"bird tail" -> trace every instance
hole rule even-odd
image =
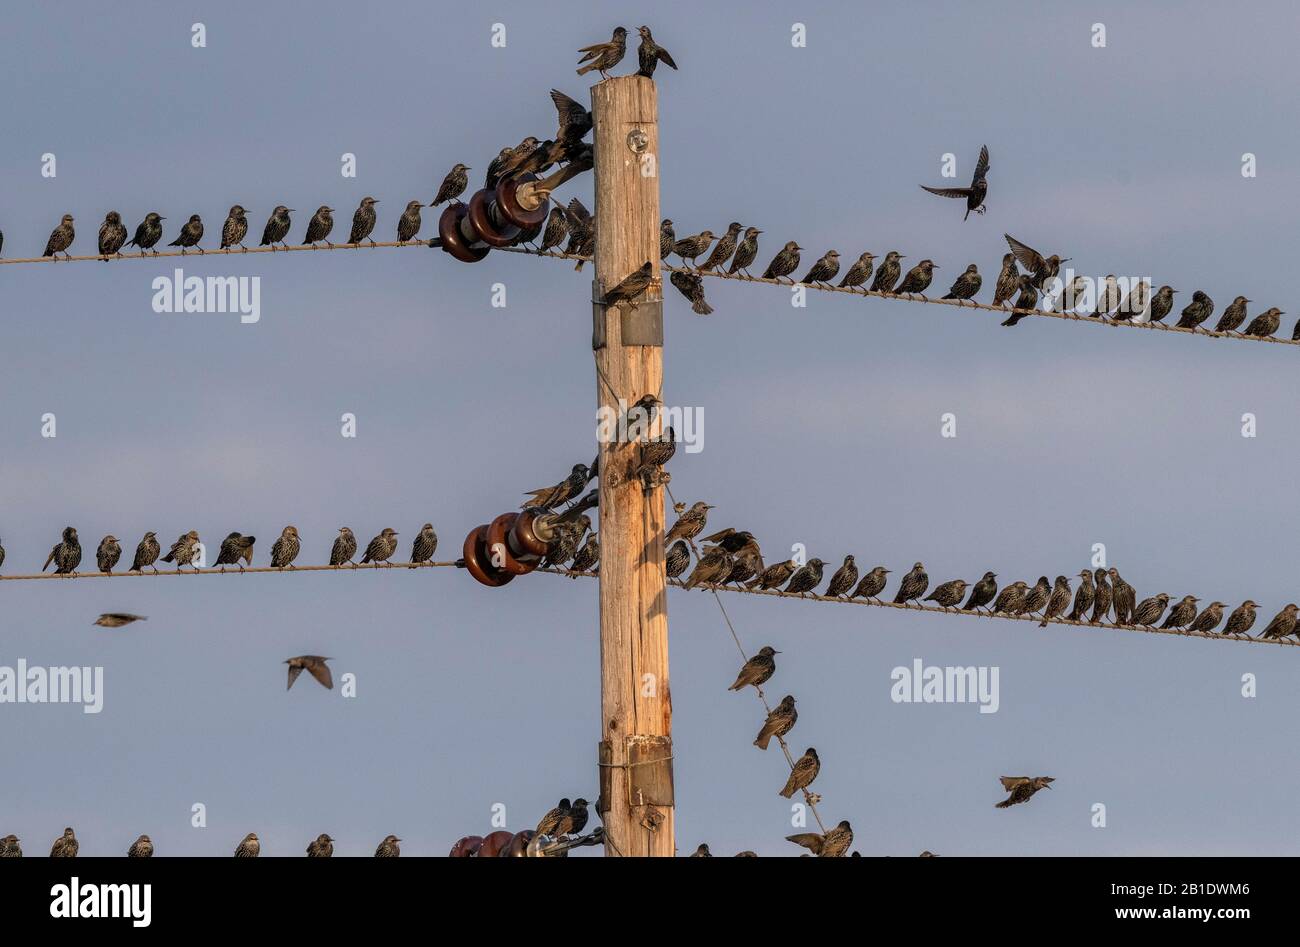
[[[576,71],[579,76],[583,75],[595,68],[595,63],[578,68]]]
[[[1009,807],[1013,804],[1011,799],[1009,798],[1007,799],[995,804],[995,808],[1003,809]]]
[[[1039,628],[1045,628],[1048,623],[1048,619],[1046,609],[1043,614],[1042,620],[1039,624]]]
[[[793,786],[787,785],[784,789],[780,791],[779,795],[783,797],[788,799],[792,797],[794,792]]]
[[[894,604],[904,604],[907,600],[902,589],[896,595],[893,601]]]
[[[754,741],[754,745],[758,747],[762,750],[766,750],[770,742],[771,734],[767,733],[763,733]]]
[[[714,310],[706,301],[700,300],[692,306],[694,312],[702,316],[712,314]]]

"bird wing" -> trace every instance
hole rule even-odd
[[[1004,790],[1010,791],[1029,782],[1029,778],[1024,776],[1019,776],[1007,777],[1000,777],[1000,782],[1002,783]]]
[[[662,47],[657,47],[656,53],[657,59],[675,70],[679,69],[678,68],[667,50]]]
[[[981,149],[974,174],[973,181],[978,181],[983,179],[986,175],[989,169],[989,154],[986,144]]]
[[[317,681],[328,689],[332,689],[333,685],[332,676],[330,669],[323,661],[318,661],[312,663],[307,669]]]
[[[954,187],[950,188],[935,188],[922,185],[922,189],[935,195],[950,198],[959,198],[963,199],[969,196],[971,189],[967,188]]]
[[[1008,234],[1003,234],[1010,248],[1019,263],[1032,272],[1042,269],[1045,265],[1045,260],[1038,252],[1017,240]]]
[[[301,666],[290,664],[288,667],[288,672],[287,689],[290,689],[297,678],[301,673],[303,669]]]

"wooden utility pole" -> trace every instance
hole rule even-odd
[[[642,448],[637,444],[619,443],[617,432],[599,445],[600,482],[599,513],[601,556],[599,571],[601,670],[600,806],[607,836],[606,855],[673,857],[675,844],[666,582],[664,567],[664,490],[657,484],[647,491],[635,474]],[[659,268],[659,193],[657,91],[652,79],[633,75],[604,80],[591,89],[594,126],[596,247],[593,292],[593,341],[597,370],[598,403],[615,417],[645,394],[660,395],[662,388],[662,286]],[[649,261],[654,264],[654,283],[635,305],[607,309],[598,302],[606,291]]]

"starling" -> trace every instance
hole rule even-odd
[[[549,511],[579,496],[585,488],[588,478],[588,467],[579,463],[572,468],[570,475],[554,486],[527,491],[527,495],[532,498],[521,504],[521,508],[534,508]]]
[[[931,261],[927,259],[922,261],[910,270],[901,282],[892,292],[896,295],[905,295],[918,294],[924,299],[924,290],[929,286],[933,276],[933,270],[939,268]]]
[[[1196,290],[1193,294],[1192,301],[1183,309],[1179,320],[1176,325],[1181,328],[1196,328],[1206,321],[1213,312],[1214,304],[1211,298],[1202,291]],[[1244,315],[1244,301],[1242,306]]]
[[[395,835],[391,835],[386,836],[376,849],[374,857],[379,858],[395,858],[400,856],[400,848],[398,843],[402,840]]]
[[[557,205],[551,208],[543,234],[539,252],[546,252],[562,243],[568,235],[569,227],[563,206]]]
[[[1017,260],[1030,274],[1034,288],[1041,290],[1046,282],[1056,276],[1062,263],[1068,262],[1070,258],[1062,258],[1055,254],[1045,258],[1036,251],[1007,234],[1003,234]]]
[[[999,777],[1004,790],[1009,791],[1009,796],[1004,800],[996,804],[995,808],[1005,808],[1028,801],[1035,793],[1044,788],[1050,788],[1050,784],[1055,781],[1053,777],[1027,777],[1023,776],[1009,777]]]
[[[236,204],[231,207],[227,218],[222,229],[220,249],[232,248],[237,245],[246,250],[243,243],[248,231],[248,223],[245,209],[240,205]]]
[[[1198,597],[1187,595],[1171,608],[1161,628],[1168,629],[1181,629],[1190,625],[1197,614]]]
[[[567,208],[570,225],[569,243],[565,250],[566,254],[584,257],[593,257],[596,243],[596,220],[588,215],[578,200],[573,198]],[[581,271],[586,260],[578,260],[574,267],[575,271]],[[581,209],[583,216],[578,214],[577,209]]]
[[[794,558],[783,562],[776,563],[764,569],[762,573],[747,584],[749,588],[757,588],[761,590],[772,590],[784,585],[798,568],[797,564]]]
[[[734,564],[731,554],[719,546],[706,548],[685,583],[684,587],[690,589],[702,584],[714,585],[723,582],[730,574]]]
[[[1087,291],[1089,281],[1087,277],[1076,275],[1069,285],[1064,286],[1059,296],[1052,301],[1051,308],[1062,313],[1071,312],[1078,308]],[[1117,319],[1126,317],[1117,314]]]
[[[535,136],[527,136],[514,148],[509,150],[509,155],[499,162],[494,170],[494,176],[493,187],[501,181],[516,175],[524,168],[525,164],[535,157],[544,157],[543,146]],[[547,142],[544,147],[549,148],[554,142]]]
[[[466,172],[471,169],[462,163],[456,163],[444,178],[434,199],[429,206],[436,207],[442,203],[457,200],[464,192],[468,185],[468,176]]]
[[[789,694],[782,699],[779,705],[768,714],[764,723],[753,744],[763,750],[767,749],[771,738],[775,736],[779,738],[783,737],[792,729],[796,722],[798,714],[795,708],[795,699]]]
[[[110,211],[106,216],[98,234],[98,246],[100,255],[106,260],[111,255],[120,255],[120,249],[126,241],[127,233],[120,214],[116,211]]]
[[[959,605],[964,597],[969,583],[965,580],[956,579],[946,582],[937,586],[930,595],[925,597],[925,601],[934,601],[946,611],[951,608]]]
[[[853,834],[850,824],[847,820],[842,820],[838,825],[827,831],[823,837],[819,852],[817,853],[819,857],[843,857],[852,844]]]
[[[354,215],[348,243],[354,245],[359,245],[362,240],[369,239],[371,246],[376,245],[370,236],[376,224],[377,215],[374,206],[378,201],[372,197],[367,196],[361,202]]]
[[[153,856],[154,852],[154,847],[149,835],[142,834],[128,849],[128,857],[135,858],[149,858]]]
[[[363,556],[362,564],[373,562],[377,564],[387,562],[395,552],[397,548],[397,538],[399,534],[390,528],[385,528],[371,540]]]
[[[1064,576],[1058,575],[1043,613],[1039,627],[1046,627],[1050,620],[1059,616],[1071,605],[1071,591],[1068,579]]]
[[[994,299],[992,305],[996,307],[1004,304],[1016,293],[1020,286],[1020,276],[1013,253],[1006,253],[1003,258],[1002,265],[995,287]]]
[[[1072,621],[1085,621],[1087,613],[1093,604],[1096,592],[1093,582],[1093,572],[1088,569],[1082,569],[1079,574],[1081,581],[1080,585],[1075,594],[1072,610],[1067,617]]]
[[[55,574],[65,575],[74,573],[82,558],[82,551],[76,529],[70,526],[62,530],[61,541],[53,547],[42,568],[43,573],[52,562],[55,566]]]
[[[1292,341],[1300,341],[1300,320],[1298,320],[1293,330],[1291,338]]]
[[[72,828],[67,826],[61,836],[55,840],[51,848],[50,857],[72,858],[77,856],[79,849],[79,843]]]
[[[1188,627],[1188,631],[1203,632],[1211,632],[1222,622],[1224,603],[1218,601],[1214,601],[1198,614]]]
[[[639,67],[637,75],[648,77],[652,77],[658,63],[661,62],[675,70],[678,68],[667,50],[657,44],[647,26],[639,26],[638,30],[641,40],[638,50],[638,59]]]
[[[816,262],[800,282],[808,285],[827,284],[838,274],[840,267],[838,251],[832,249]]]
[[[1234,635],[1247,633],[1255,622],[1257,604],[1251,600],[1247,600],[1231,613],[1223,630],[1224,635]]]
[[[742,272],[747,277],[751,276],[748,269],[756,257],[758,249],[758,237],[763,231],[753,227],[748,227],[745,231],[742,239],[737,247],[728,271],[729,276]]]
[[[111,574],[121,555],[121,547],[117,539],[110,534],[104,537],[98,547],[96,555],[97,566],[102,573]]]
[[[140,255],[144,256],[146,252],[154,248],[161,238],[163,233],[161,222],[166,219],[154,212],[150,212],[138,226],[134,236],[128,245],[140,247]],[[157,251],[153,250],[156,256]]]
[[[502,170],[515,153],[515,149],[508,146],[499,151],[498,155],[491,160],[487,168],[484,187],[490,189],[495,187]]]
[[[870,288],[872,292],[890,293],[899,277],[901,269],[901,260],[906,258],[896,251],[892,250],[887,253],[885,258],[877,270]]]
[[[592,116],[589,110],[575,100],[559,90],[552,89],[550,95],[557,111],[558,127],[556,138],[561,140],[576,141],[581,140],[592,127]]]
[[[779,282],[783,277],[787,278],[799,265],[801,247],[794,241],[788,241],[769,264],[763,274],[763,279],[773,279]]]
[[[1254,318],[1245,330],[1244,335],[1248,336],[1265,337],[1272,336],[1277,330],[1280,324],[1280,316],[1286,313],[1274,307],[1267,310]]]
[[[537,835],[543,835],[554,837],[558,835],[558,831],[567,817],[571,807],[570,800],[566,797],[561,799],[556,807],[548,811],[537,824],[535,831]]]
[[[413,566],[430,561],[437,549],[438,539],[436,532],[430,523],[425,523],[413,542],[410,562]]]
[[[325,662],[332,658],[315,655],[301,655],[284,660],[288,666],[287,679],[287,690],[291,688],[296,680],[303,670],[307,670],[320,684],[328,689],[332,689],[333,683],[330,669]]]
[[[966,200],[967,208],[963,220],[967,219],[972,211],[982,214],[985,212],[984,202],[988,187],[986,176],[989,169],[989,156],[986,144],[981,149],[972,180],[971,186],[963,188],[957,187],[935,188],[922,185],[923,190],[942,197]]]
[[[1149,322],[1162,322],[1172,309],[1173,303],[1173,297],[1178,291],[1167,285],[1161,286],[1151,298],[1149,310]]]
[[[564,567],[573,559],[578,549],[578,545],[584,538],[592,526],[590,517],[579,514],[571,521],[557,523],[557,537],[550,543],[542,564],[547,567]]]
[[[1117,320],[1131,319],[1134,313],[1145,309],[1144,292],[1142,288],[1147,284],[1139,282],[1130,293],[1126,302],[1121,305],[1121,291],[1115,274],[1107,274],[1097,295],[1094,311],[1090,315],[1094,317],[1105,318],[1115,311]],[[1133,302],[1140,303],[1134,308],[1130,308]]]
[[[141,572],[144,567],[153,567],[154,572],[158,571],[155,564],[161,551],[155,532],[150,531],[145,533],[137,548],[130,572]]]
[[[5,558],[5,551],[3,545],[0,545],[0,566],[2,566]]]
[[[577,75],[583,75],[594,69],[598,71],[603,79],[609,79],[608,71],[618,64],[625,55],[627,30],[620,26],[614,30],[610,41],[582,48],[578,51],[584,54],[578,61],[586,64],[577,69]]]
[[[684,540],[677,540],[668,550],[665,555],[665,568],[667,578],[671,579],[679,577],[690,564],[690,552]]]
[[[859,571],[856,566],[852,555],[846,555],[840,568],[833,574],[824,594],[828,597],[838,598],[843,596],[855,587],[859,577]]]
[[[1109,583],[1107,569],[1097,568],[1094,572],[1095,587],[1094,602],[1090,623],[1095,625],[1105,620],[1111,608],[1113,591]]]
[[[871,276],[874,264],[874,256],[870,251],[862,253],[859,257],[851,266],[838,285],[842,288],[851,288],[862,287]]]
[[[971,300],[979,291],[982,284],[982,278],[978,272],[977,265],[972,262],[952,285],[948,293],[942,298],[960,300]]]
[[[326,205],[321,205],[310,220],[304,239],[304,243],[314,246],[319,242],[324,241],[331,249],[335,246],[328,239],[334,225],[332,214],[334,209]]]
[[[727,690],[732,691],[738,691],[749,685],[758,688],[773,676],[775,669],[774,655],[780,653],[769,646],[765,646],[756,654],[747,660],[741,669],[734,683]]]
[[[705,298],[703,280],[697,275],[679,271],[675,271],[670,274],[670,282],[675,287],[691,302],[693,312],[699,315],[709,315],[714,311]]]
[[[147,620],[147,616],[137,615],[129,613],[102,613],[93,624],[97,626],[109,628],[118,628],[138,621]]]
[[[193,214],[183,226],[177,238],[169,246],[181,246],[181,252],[184,256],[186,248],[196,247],[203,235],[204,228],[199,214]],[[198,248],[200,253],[204,253],[202,248]]]
[[[998,590],[996,573],[986,571],[983,576],[972,588],[963,610],[968,611],[974,611],[984,607],[986,611],[997,595]]]
[[[335,540],[332,547],[329,565],[338,567],[345,563],[351,563],[357,549],[357,542],[351,529],[345,526],[339,530],[339,535]]]
[[[231,564],[237,565],[241,572],[245,571],[243,563],[252,564],[253,549],[255,537],[242,535],[238,532],[231,532],[221,543],[215,565],[221,567],[221,572],[225,572],[224,566]]]
[[[20,840],[17,836],[11,834],[0,840],[0,857],[6,857],[19,858],[23,857]]]
[[[653,278],[653,262],[647,261],[642,266],[605,292],[603,303],[607,306],[617,306],[621,303],[632,302],[649,288]]]
[[[1166,593],[1159,593],[1158,595],[1145,599],[1134,609],[1131,618],[1131,625],[1154,628],[1168,605],[1169,597]]]
[[[802,597],[805,593],[813,591],[822,582],[824,562],[817,558],[809,559],[806,564],[795,572],[784,591],[788,594],[798,594]]]
[[[1111,581],[1112,593],[1112,606],[1116,623],[1121,625],[1128,624],[1135,610],[1136,594],[1134,588],[1123,579],[1115,568],[1111,567],[1108,572]]]
[[[849,599],[861,598],[874,599],[879,602],[879,596],[885,587],[888,575],[890,571],[882,566],[877,566],[863,576]]]
[[[737,247],[738,236],[742,228],[741,223],[731,222],[725,234],[718,241],[704,263],[697,268],[701,272],[707,272],[724,265],[731,258]]]
[[[50,236],[43,254],[44,257],[56,257],[59,252],[63,252],[66,258],[70,258],[68,250],[75,238],[74,217],[70,214],[64,214],[60,223],[53,231]]]
[[[1033,283],[1032,277],[1027,274],[1020,274],[1019,279],[1020,294],[1014,303],[1012,308],[1017,311],[1010,315],[1008,319],[1000,324],[1004,326],[1014,326],[1030,312],[1037,308],[1038,298],[1038,291]]]
[[[1034,614],[1044,609],[1050,600],[1052,593],[1052,586],[1046,576],[1040,576],[1038,581],[1026,594],[1020,614]]]
[[[1246,306],[1251,300],[1239,295],[1234,300],[1225,310],[1218,322],[1215,329],[1216,332],[1232,332],[1237,330],[1245,321],[1247,315]]]
[[[260,850],[260,842],[256,834],[250,832],[243,839],[237,847],[234,853],[234,857],[241,858],[254,858],[259,856]]]
[[[301,547],[300,537],[296,528],[291,525],[284,528],[280,536],[273,544],[271,550],[271,566],[275,568],[292,568],[292,564],[299,554]]]
[[[306,847],[306,853],[308,857],[328,858],[332,856],[334,849],[333,842],[335,841],[327,834],[322,833]]]
[[[1294,633],[1297,625],[1297,612],[1298,606],[1294,604],[1288,604],[1278,613],[1273,618],[1259,636],[1260,639],[1282,639]]]
[[[713,857],[708,845],[705,843],[701,843],[690,857],[694,858],[699,857]]]
[[[734,554],[732,568],[721,584],[726,585],[734,584],[739,585],[745,585],[763,571],[763,564],[755,544]]]
[[[580,834],[586,826],[589,820],[588,801],[580,797],[574,800],[560,826],[561,834],[568,835]]]
[[[784,787],[778,794],[789,800],[797,791],[804,790],[816,779],[820,769],[820,761],[815,748],[809,747],[805,752],[795,763]]]
[[[283,205],[278,205],[274,209],[265,226],[263,235],[259,246],[270,246],[274,251],[276,243],[280,243],[287,248],[287,244],[283,242],[291,227],[291,222],[289,214],[293,211]]]
[[[662,434],[641,445],[640,465],[637,469],[636,476],[649,489],[655,481],[666,482],[662,469],[675,453],[676,447],[675,430],[671,425]]]
[[[711,231],[705,230],[698,234],[678,240],[673,246],[672,252],[678,255],[685,264],[689,260],[689,265],[694,266],[696,258],[707,251],[713,242],[714,236]]]
[[[678,519],[665,535],[664,541],[666,545],[676,540],[688,540],[693,539],[700,534],[707,524],[708,511],[715,507],[702,501],[697,501],[688,509],[680,515]]]
[[[408,202],[398,222],[398,243],[405,243],[416,238],[421,226],[421,214],[422,202],[413,200]]]
[[[598,534],[594,532],[588,535],[584,544],[577,552],[570,568],[574,573],[583,573],[591,571],[596,567],[599,561],[600,553]]]
[[[715,543],[728,552],[734,554],[747,550],[759,554],[759,546],[752,533],[748,531],[739,531],[729,527],[723,530],[703,538],[702,542]]]
[[[894,599],[894,604],[902,604],[912,601],[919,602],[928,587],[929,579],[922,563],[918,561],[914,565],[909,573],[903,577]]]
[[[992,608],[993,614],[1018,615],[1023,611],[1028,586],[1022,581],[1018,581],[1003,588],[996,598]]]
[[[660,259],[664,261],[671,253],[676,240],[674,226],[671,219],[665,218],[661,221],[660,236]]]

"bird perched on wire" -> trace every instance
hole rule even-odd
[[[79,849],[79,843],[72,828],[67,826],[61,836],[54,841],[50,853],[50,858],[72,858],[77,856]]]
[[[641,445],[640,450],[640,464],[636,471],[635,476],[642,481],[647,490],[667,482],[669,476],[662,469],[675,453],[676,448],[675,429],[670,425],[664,432]]]
[[[818,558],[812,558],[794,573],[784,591],[788,594],[797,594],[802,597],[807,593],[815,590],[823,579],[824,562]]]
[[[989,167],[989,153],[986,145],[981,148],[970,187],[954,187],[936,188],[922,185],[923,190],[942,197],[966,200],[967,209],[963,219],[967,219],[972,211],[981,214],[985,212],[984,203],[988,188],[986,177]]]
[[[806,789],[816,778],[820,770],[820,761],[815,748],[809,747],[805,752],[795,763],[784,787],[778,794],[785,798],[791,798],[795,792]]]
[[[1023,611],[1027,590],[1027,584],[1021,580],[1003,588],[997,596],[992,608],[993,614],[1018,615]]]
[[[675,70],[678,68],[667,50],[657,44],[652,35],[649,27],[643,25],[637,28],[641,39],[638,49],[638,61],[639,67],[637,75],[648,77],[652,77],[659,62],[664,64]]]
[[[183,226],[176,239],[168,245],[181,247],[181,254],[185,256],[186,248],[197,248],[201,255],[204,251],[198,245],[204,233],[204,227],[199,214],[193,214]]]
[[[20,840],[17,836],[11,834],[0,840],[0,857],[19,858],[23,857]]]
[[[357,245],[363,240],[369,239],[372,246],[376,244],[370,237],[377,222],[377,215],[374,205],[379,202],[372,197],[366,196],[361,202],[354,214],[351,231],[349,237],[348,244]]]
[[[591,572],[597,565],[600,557],[600,550],[598,534],[594,532],[587,535],[585,543],[577,552],[570,567],[572,572],[579,573]]]
[[[98,233],[98,247],[100,256],[105,260],[114,255],[120,256],[120,249],[126,241],[127,233],[120,214],[116,211],[109,211]]]
[[[66,258],[70,259],[70,255],[67,251],[75,239],[74,217],[70,214],[64,214],[58,226],[52,231],[43,254],[44,257],[57,257],[58,253],[63,252]]]
[[[397,538],[399,534],[391,528],[385,528],[370,541],[363,556],[362,564],[373,562],[377,564],[382,563],[388,563],[397,548]]]
[[[1239,295],[1234,300],[1224,311],[1215,328],[1215,332],[1234,332],[1245,322],[1247,315],[1247,305],[1251,300]]]
[[[325,242],[332,250],[334,246],[328,239],[334,225],[333,215],[333,208],[326,205],[321,205],[310,220],[304,239],[304,243],[314,246],[319,242]]]
[[[854,555],[846,555],[841,566],[832,576],[824,594],[828,597],[838,598],[844,596],[858,583],[859,571],[855,564]]]
[[[308,857],[328,858],[332,856],[334,849],[333,843],[334,841],[328,834],[322,833],[314,841],[310,842],[306,849],[306,853]]]
[[[874,255],[868,251],[861,254],[857,260],[852,264],[838,285],[842,288],[851,288],[862,287],[871,276],[874,265]]]
[[[914,565],[909,573],[903,577],[894,599],[894,604],[902,604],[912,601],[919,602],[928,587],[929,581],[928,576],[922,563],[918,561]]]
[[[549,511],[581,495],[588,480],[588,466],[576,463],[567,477],[553,486],[526,491],[530,499],[521,504],[521,509],[534,508]]]
[[[708,511],[715,507],[703,501],[696,501],[691,507],[680,514],[677,520],[665,535],[665,545],[669,544],[676,540],[688,540],[693,539],[700,534],[707,524]]]
[[[769,590],[777,588],[785,584],[799,567],[794,559],[790,559],[783,562],[776,563],[763,570],[761,574],[750,581],[747,587],[763,590]]]
[[[755,227],[748,227],[745,231],[743,237],[737,246],[728,271],[729,276],[742,273],[747,277],[751,276],[748,269],[756,257],[758,249],[758,237],[763,231]]]
[[[346,526],[339,529],[339,533],[332,546],[329,565],[337,568],[346,563],[351,563],[356,552],[358,545],[353,531]]]
[[[880,602],[879,596],[885,587],[890,570],[882,566],[876,566],[862,577],[853,593],[850,595],[850,599],[863,598]]]
[[[96,555],[97,566],[102,573],[111,574],[121,555],[121,547],[116,537],[110,534],[104,537],[98,547]]]
[[[153,856],[154,852],[154,846],[150,838],[147,834],[142,834],[131,845],[128,850],[128,857],[135,858],[149,858]]]
[[[138,226],[133,237],[128,246],[138,246],[142,257],[151,249],[156,256],[157,252],[154,248],[163,235],[162,221],[166,219],[155,212],[150,212]]]
[[[559,90],[552,89],[549,93],[557,111],[558,123],[556,138],[560,140],[575,141],[582,139],[593,126],[592,116],[589,110],[575,100]]]
[[[707,272],[723,265],[731,258],[737,247],[738,238],[742,227],[740,223],[732,222],[725,233],[720,238],[703,264],[698,267],[699,272]]]
[[[689,857],[693,858],[702,857],[713,857],[711,852],[707,843],[700,843],[696,850]]]
[[[471,169],[462,163],[456,163],[443,179],[434,199],[429,206],[436,207],[442,203],[457,200],[464,192],[468,185],[468,178],[467,171]]]
[[[670,283],[691,303],[692,311],[699,315],[709,315],[714,311],[710,304],[706,301],[703,280],[698,275],[674,270],[670,275]]]
[[[129,613],[102,613],[93,624],[97,626],[109,628],[118,628],[138,621],[147,620],[147,616],[137,615]]]
[[[292,210],[282,205],[277,205],[267,221],[262,238],[259,246],[270,246],[274,252],[276,242],[288,247],[284,240],[290,230],[291,224],[290,214]]]
[[[683,574],[690,563],[690,554],[688,546],[684,540],[678,540],[669,547],[665,554],[665,565],[666,577],[670,579],[676,578]]]
[[[787,278],[799,265],[802,248],[794,241],[788,241],[769,264],[763,274],[763,279],[773,279],[779,281],[783,278]]]
[[[1208,633],[1212,631],[1222,622],[1224,603],[1217,601],[1213,601],[1194,618],[1188,627],[1189,631]]]
[[[1077,309],[1088,290],[1089,278],[1081,275],[1076,275],[1071,282],[1063,287],[1059,296],[1052,300],[1050,308],[1059,312],[1071,312]]]
[[[1099,567],[1094,570],[1094,598],[1092,614],[1089,620],[1090,624],[1098,624],[1106,618],[1110,610],[1113,599],[1113,591],[1108,578],[1108,570]]]
[[[930,595],[925,597],[925,601],[934,601],[946,611],[960,604],[964,597],[969,584],[966,580],[957,579],[943,583],[936,587]]]
[[[734,683],[727,690],[732,691],[738,691],[747,686],[759,687],[772,677],[775,671],[774,655],[781,653],[770,646],[764,646],[742,666]]]
[[[294,561],[300,553],[301,544],[297,528],[291,525],[284,527],[280,537],[272,544],[270,565],[275,568],[291,568]]]
[[[1117,624],[1127,624],[1136,607],[1136,590],[1124,580],[1115,568],[1111,567],[1108,571],[1112,589],[1112,607]]]
[[[1231,613],[1223,630],[1224,635],[1230,635],[1246,634],[1255,623],[1257,603],[1247,600]]]
[[[536,137],[531,135],[525,137],[517,146],[503,150],[489,167],[489,173],[487,187],[494,187],[503,180],[514,175],[521,165],[537,151],[541,143]]]
[[[1278,613],[1274,617],[1259,635],[1259,639],[1279,640],[1294,633],[1297,625],[1297,614],[1298,606],[1292,603],[1287,605]]]
[[[1191,624],[1197,614],[1197,608],[1198,598],[1188,594],[1172,607],[1160,628],[1167,629],[1181,629]]]
[[[901,271],[901,261],[906,257],[891,249],[877,269],[870,288],[872,292],[891,293]]]
[[[1106,317],[1121,307],[1121,293],[1117,277],[1113,274],[1108,274],[1105,278],[1096,299],[1092,317]],[[1145,283],[1139,282],[1132,292],[1140,294]],[[1117,313],[1116,318],[1132,318],[1132,308],[1122,317]],[[1136,309],[1140,311],[1144,307],[1144,303]]]
[[[1050,788],[1050,784],[1056,780],[1052,777],[1041,776],[1037,777],[1014,776],[1009,778],[1004,776],[999,778],[1004,790],[1008,791],[1008,797],[994,806],[998,808],[1005,808],[1026,802],[1036,793],[1043,788]]]
[[[649,288],[653,279],[653,265],[652,261],[646,261],[642,266],[605,292],[603,303],[607,306],[618,306],[623,303],[631,303]]]
[[[1052,586],[1046,576],[1040,576],[1038,581],[1026,594],[1021,614],[1034,614],[1044,609],[1051,597]]]
[[[561,823],[560,833],[564,835],[580,834],[586,826],[589,819],[588,808],[589,802],[580,797],[574,800],[568,812],[567,818]]]
[[[1005,304],[1018,290],[1020,286],[1020,275],[1016,263],[1015,254],[1007,253],[1003,256],[1001,269],[995,287],[994,297],[992,305],[996,307]]]
[[[538,823],[535,831],[537,835],[543,835],[554,837],[558,835],[561,825],[568,816],[571,806],[569,798],[565,797],[559,801],[558,805],[547,812]]]
[[[711,231],[705,230],[697,234],[680,239],[673,246],[673,252],[681,258],[684,263],[694,267],[696,258],[706,252],[714,241],[714,236]]]
[[[664,218],[661,222],[659,242],[660,252],[660,259],[664,260],[672,253],[676,240],[674,225],[672,220],[668,218]]]
[[[1075,594],[1072,609],[1067,618],[1072,621],[1085,621],[1088,610],[1092,607],[1095,596],[1095,587],[1093,581],[1093,572],[1088,569],[1084,569],[1079,572],[1080,584]]]
[[[485,173],[485,188],[491,189],[497,184],[501,171],[516,151],[513,147],[507,146],[500,150],[496,156],[490,161]]]
[[[1014,326],[1029,313],[1036,309],[1038,301],[1038,289],[1034,286],[1032,277],[1028,274],[1022,274],[1018,277],[1020,293],[1013,305],[1013,309],[1018,310],[1010,315],[1001,325],[1006,326]]]
[[[1214,305],[1213,301],[1207,294],[1200,290],[1195,290],[1191,302],[1183,309],[1176,326],[1180,328],[1196,328],[1206,321],[1213,312]]]
[[[1039,627],[1046,627],[1050,620],[1059,616],[1071,605],[1071,590],[1067,577],[1058,575],[1056,579],[1047,603],[1043,610],[1042,618]]]
[[[1254,318],[1247,327],[1243,334],[1247,336],[1264,337],[1272,336],[1280,326],[1280,316],[1286,314],[1276,307],[1272,307]]]
[[[221,543],[215,565],[221,567],[221,572],[225,572],[225,565],[233,564],[238,566],[241,572],[245,571],[241,560],[251,565],[252,560],[255,537],[242,535],[238,532],[231,532]]]
[[[991,571],[986,571],[980,580],[973,585],[966,602],[962,609],[966,611],[977,611],[982,608],[988,611],[988,606],[993,602],[997,594],[998,588],[996,580],[997,575]]]
[[[581,202],[575,197],[567,204],[567,213],[569,224],[569,243],[564,252],[569,255],[590,256],[594,254],[596,235],[596,221]],[[585,261],[579,259],[574,269],[580,271]]]
[[[141,572],[144,567],[153,567],[154,573],[158,571],[155,564],[161,552],[161,548],[154,531],[147,531],[137,547],[132,565],[129,571],[136,572]]]
[[[413,200],[408,202],[398,222],[398,243],[405,243],[416,238],[421,226],[421,209],[423,205],[420,201]]]
[[[800,282],[808,285],[829,284],[839,272],[840,266],[838,250],[830,250],[818,260]]]
[[[332,689],[333,685],[331,670],[326,663],[331,658],[317,655],[302,655],[286,659],[284,663],[288,665],[287,678],[287,690],[291,688],[301,673],[305,670],[326,689]]]
[[[438,545],[438,536],[430,523],[425,523],[413,541],[411,556],[411,567],[430,561],[435,553]]]
[[[623,26],[615,27],[610,41],[580,48],[579,52],[583,54],[578,63],[587,63],[576,70],[579,76],[596,69],[604,80],[610,78],[608,71],[617,65],[625,56],[627,31]]]
[[[684,588],[691,589],[703,584],[712,585],[720,584],[729,576],[734,563],[731,554],[721,547],[708,547],[703,552],[684,584]]]
[[[556,523],[556,536],[548,546],[547,552],[543,558],[542,565],[546,567],[565,567],[576,555],[579,545],[592,525],[590,517],[580,514],[572,520],[562,520]]]
[[[543,233],[538,253],[544,253],[557,246],[565,240],[569,232],[568,222],[563,206],[556,205],[551,208]]]
[[[816,833],[804,833],[788,836],[787,840],[808,849],[815,857],[842,857],[852,844],[853,834],[849,821],[844,820],[823,835]]]
[[[1169,603],[1169,596],[1165,593],[1160,593],[1155,596],[1142,600],[1133,611],[1131,618],[1131,624],[1148,628],[1153,628],[1159,621]]]
[[[55,566],[55,574],[67,575],[74,573],[82,558],[82,551],[77,531],[74,527],[69,526],[64,528],[61,535],[61,541],[53,547],[42,568],[43,573],[52,562]]]
[[[1178,291],[1166,284],[1161,286],[1151,297],[1149,311],[1149,322],[1162,322],[1167,315],[1172,311],[1173,297]]]
[[[943,299],[964,301],[973,299],[980,289],[982,284],[982,278],[975,263],[971,263],[961,275],[955,280],[950,289]]]
[[[234,853],[234,857],[241,858],[254,858],[259,856],[260,852],[260,841],[256,833],[249,832],[241,841],[238,845]]]
[[[784,737],[793,727],[797,721],[798,716],[793,696],[787,694],[777,707],[773,708],[768,715],[754,742],[761,750],[766,750],[772,737]]]
[[[1007,234],[1003,235],[1020,265],[1024,267],[1030,274],[1033,286],[1037,289],[1042,290],[1045,282],[1056,276],[1062,263],[1067,262],[1072,258],[1062,258],[1055,254],[1045,258],[1037,251]]]
[[[246,251],[248,249],[242,245],[248,230],[247,211],[240,205],[236,204],[231,207],[222,229],[220,249],[231,248],[238,245]]]

